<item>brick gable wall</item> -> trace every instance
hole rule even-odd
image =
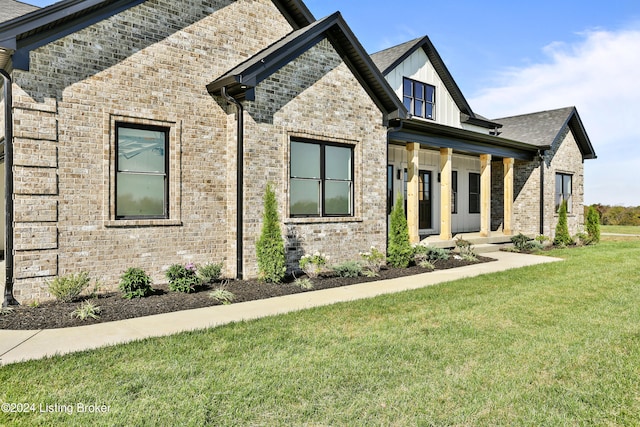
[[[14,99],[16,172],[15,297],[20,301],[48,299],[47,282],[56,276],[85,270],[102,283],[104,290],[115,289],[120,274],[128,267],[143,267],[156,283],[165,282],[163,269],[174,263],[225,262],[224,274],[232,278],[236,272],[236,108],[208,94],[205,85],[293,30],[270,0],[212,1],[187,1],[151,0],[40,48],[31,53],[31,70],[14,72]],[[302,253],[318,250],[329,253],[333,260],[354,259],[372,244],[383,250],[386,230],[385,197],[386,133],[380,112],[327,40],[321,42],[256,87],[256,102],[245,102],[245,215],[244,270],[249,276],[256,275],[255,245],[261,225],[262,197],[267,181],[275,182],[291,270]],[[354,145],[355,159],[355,217],[340,219],[288,219],[288,146],[290,136],[303,136]],[[170,218],[166,220],[115,220],[114,206],[115,121],[162,126],[169,129]]]

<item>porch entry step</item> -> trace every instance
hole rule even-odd
[[[456,248],[456,239],[461,238],[471,243],[476,253],[481,253],[494,251],[498,251],[501,247],[512,246],[511,238],[512,236],[502,234],[498,234],[488,237],[480,237],[478,233],[469,233],[467,234],[459,234],[450,240],[440,240],[438,236],[436,235],[429,236],[421,240],[421,244],[436,247],[452,249],[452,248]]]

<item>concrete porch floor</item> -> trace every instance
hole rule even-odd
[[[506,235],[499,231],[493,231],[489,237],[482,237],[479,232],[459,233],[454,235],[452,240],[441,240],[439,235],[431,235],[423,238],[421,237],[421,244],[435,247],[446,248],[456,248],[456,240],[461,238],[470,242],[477,250],[490,244],[494,251],[498,245],[499,246],[511,244],[511,239],[512,235]]]

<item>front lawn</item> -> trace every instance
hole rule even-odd
[[[601,225],[601,232],[604,233],[629,234],[634,235],[640,235],[640,226],[628,226],[606,225]]]
[[[566,261],[482,276],[409,292],[321,308],[202,331],[0,368],[0,401],[34,404],[34,412],[16,414],[0,412],[0,424],[18,425],[229,425],[474,425],[639,425],[640,413],[640,242],[635,240],[550,251]],[[108,405],[108,413],[77,413],[78,403]],[[73,413],[67,414],[60,405],[69,405]]]

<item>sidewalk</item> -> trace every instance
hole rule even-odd
[[[32,330],[26,331],[0,330],[0,366],[27,360],[39,359],[49,356],[86,350],[153,337],[165,336],[185,331],[207,328],[240,321],[260,318],[342,302],[374,297],[380,295],[420,288],[449,281],[538,264],[561,261],[557,258],[504,252],[491,252],[482,255],[498,260],[494,262],[484,263],[454,269],[437,271],[406,277],[309,292],[249,302],[211,307],[77,327],[62,329]]]

